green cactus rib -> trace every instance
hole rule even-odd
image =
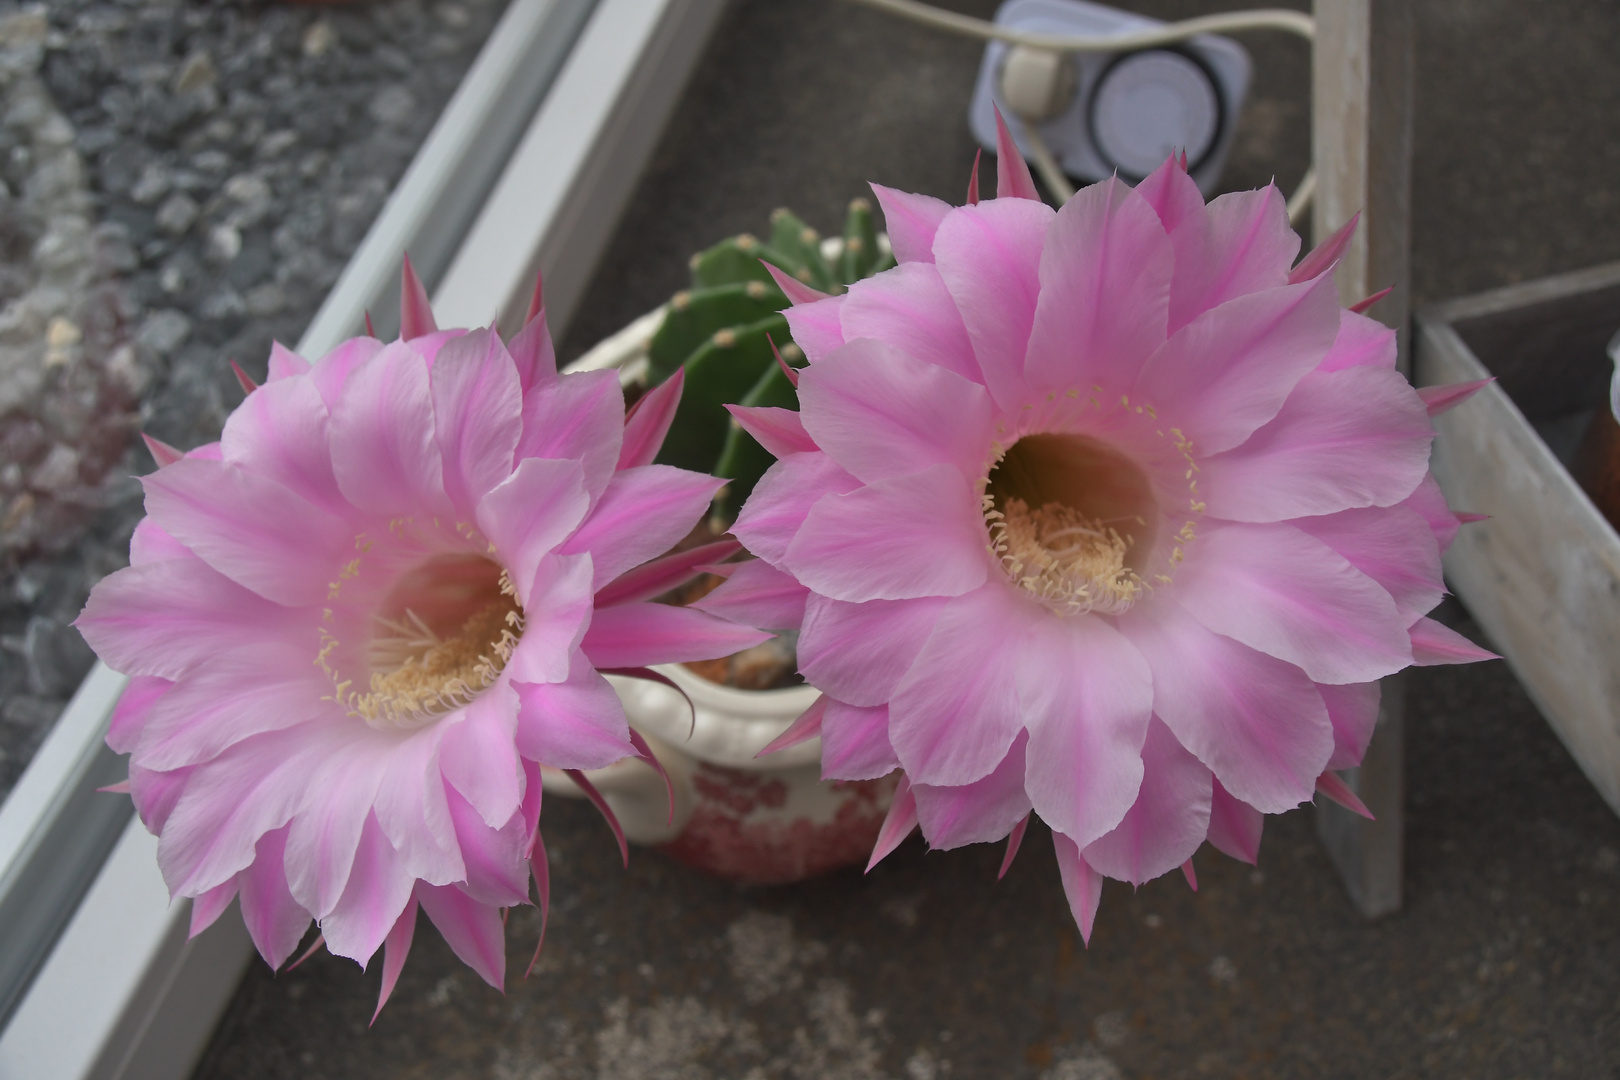
[[[797,408],[797,396],[790,381],[777,365],[770,346],[772,339],[790,364],[803,364],[803,353],[791,340],[783,310],[789,303],[764,263],[819,291],[836,295],[852,284],[894,265],[893,255],[881,249],[870,202],[858,198],[849,205],[840,251],[831,262],[822,255],[820,235],[790,211],[781,208],[771,215],[768,243],[742,233],[693,256],[690,262],[692,288],[674,297],[649,347],[648,383],[658,385],[682,367],[687,372],[683,397],[657,461],[720,476],[732,481],[717,499],[716,511],[729,521],[774,458],[735,424],[725,409],[726,403]]]
[[[745,326],[720,330],[685,361],[685,388],[657,462],[712,474],[726,444],[731,418],[724,404],[741,402],[775,362],[770,340],[788,340],[787,319],[777,312]]]

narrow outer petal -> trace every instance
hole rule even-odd
[[[961,316],[937,269],[931,263],[913,262],[853,284],[842,302],[840,316],[844,340],[850,344],[861,338],[877,339],[923,362],[949,370],[975,382],[983,379]]]
[[[522,392],[516,368],[498,336],[487,330],[476,330],[447,342],[436,356],[430,375],[436,442],[440,453],[445,487],[451,501],[462,515],[473,514],[486,494],[513,473],[513,456],[522,428]]]
[[[1139,885],[1178,867],[1192,855],[1207,836],[1212,796],[1212,777],[1208,769],[1183,748],[1164,724],[1156,720],[1150,726],[1142,751],[1144,775],[1139,798],[1116,829],[1082,850],[1086,862],[1103,874]]]
[[[791,543],[802,528],[811,509],[824,497],[856,490],[861,484],[824,453],[790,454],[768,469],[741,510],[731,530],[752,553],[773,565],[782,566]]]
[[[1027,734],[1020,733],[1004,758],[988,776],[967,785],[940,787],[914,783],[911,789],[916,799],[918,819],[924,835],[932,848],[947,850],[973,843],[991,842],[1004,838],[1029,813],[1031,805],[1024,786]]]
[[[932,263],[934,237],[940,223],[951,208],[950,204],[929,196],[909,193],[874,183],[871,187],[882,209],[886,228],[897,261],[902,264],[916,261]]]
[[[840,700],[862,706],[874,706],[887,702],[922,650],[948,600],[942,597],[897,601],[877,600],[856,604],[833,600],[812,593],[807,602],[797,650],[800,669],[807,681]]]
[[[860,707],[824,697],[826,703],[819,732],[822,742],[822,769],[824,779],[853,781],[874,779],[888,774],[899,767],[899,762],[888,736],[889,709],[887,705]]]

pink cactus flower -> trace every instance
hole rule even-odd
[[[1264,814],[1283,812],[1325,791],[1355,801],[1333,771],[1359,763],[1378,715],[1379,679],[1407,667],[1491,656],[1425,616],[1443,597],[1440,554],[1459,526],[1429,475],[1430,405],[1395,369],[1395,332],[1338,304],[1331,273],[1355,222],[1295,267],[1299,244],[1275,187],[1204,201],[1181,163],[1171,160],[1133,190],[1116,179],[1090,186],[1057,211],[1040,202],[1020,157],[1003,145],[998,198],[961,207],[876,186],[899,265],[830,298],[795,289],[788,323],[811,363],[797,374],[800,411],[734,408],[739,421],[779,457],[742,510],[734,532],[761,562],[710,596],[706,609],[781,621],[803,604],[799,666],[825,697],[787,741],[820,733],[826,777],[856,780],[902,768],[906,777],[873,862],[918,824],[934,848],[1020,837],[1032,809],[1050,826],[1072,910],[1089,939],[1103,876],[1139,883],[1184,865],[1203,842],[1253,862]]]
[[[161,467],[145,479],[147,516],[134,532],[130,566],[98,584],[77,624],[102,659],[133,678],[112,720],[108,744],[130,755],[130,790],[144,824],[160,838],[159,865],[173,895],[194,897],[193,933],[215,920],[235,896],[262,957],[279,967],[316,919],[329,951],[365,963],[386,943],[380,1010],[399,975],[421,907],[464,961],[497,988],[504,978],[503,908],[529,902],[532,872],[544,912],[548,881],[538,831],[542,764],[581,771],[645,751],[601,671],[725,655],[766,637],[710,615],[647,602],[691,574],[692,556],[658,559],[701,519],[720,480],[652,463],[681,389],[660,390],[627,418],[616,372],[559,374],[542,311],[506,346],[492,330],[438,331],[407,263],[401,340],[350,339],[314,364],[276,346],[265,385],[250,390],[216,442],[183,455],[153,441]]]

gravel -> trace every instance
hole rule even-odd
[[[94,658],[71,625],[95,580],[124,564],[142,496],[134,476],[153,468],[135,436],[142,431],[183,450],[213,440],[242,394],[226,360],[262,378],[271,340],[295,344],[504,9],[504,0],[399,0],[351,6],[288,6],[270,3],[55,0],[47,7],[0,4],[0,799],[8,792]]]

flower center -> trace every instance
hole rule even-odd
[[[374,728],[402,730],[416,729],[467,703],[495,682],[515,648],[523,627],[523,616],[508,576],[498,565],[480,556],[437,556],[403,576],[374,616],[371,636],[366,648],[367,688],[362,694],[348,690],[348,683],[339,684],[338,700]]]
[[[1022,437],[998,456],[984,481],[983,508],[991,549],[1011,581],[1053,611],[1067,616],[1095,611],[1116,615],[1128,609],[1145,591],[1141,563],[1152,550],[1159,514],[1147,475],[1131,461],[1099,440],[1077,435],[1037,434]]]

